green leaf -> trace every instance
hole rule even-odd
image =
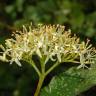
[[[40,96],[77,96],[75,95],[79,94],[84,91],[88,89],[96,84],[96,70],[95,68],[93,69],[88,70],[90,69],[80,69],[72,68],[67,71],[60,74],[60,75],[53,78],[50,83],[49,86],[46,87],[41,90],[41,92]]]

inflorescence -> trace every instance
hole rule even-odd
[[[15,32],[14,37],[5,41],[5,47],[2,45],[0,45],[0,46],[3,51],[4,52],[1,52],[2,55],[0,57],[1,60],[5,61],[9,61],[11,65],[14,62],[21,66],[20,60],[24,60],[23,59],[24,54],[28,54],[26,55],[33,57],[31,56],[36,55],[40,57],[38,58],[45,58],[45,65],[50,58],[53,62],[54,61],[58,60],[58,62],[76,62],[80,63],[78,67],[78,68],[85,67],[87,63],[88,64],[92,64],[95,63],[96,51],[89,43],[89,41],[85,42],[80,42],[79,38],[78,38],[74,35],[75,36],[71,36],[71,34],[70,30],[66,31],[65,30],[65,26],[57,25],[38,25],[38,27],[33,28],[31,24],[27,29],[24,25],[22,31]]]

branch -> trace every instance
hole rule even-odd
[[[55,68],[61,63],[57,62],[46,71],[45,76],[46,76]]]
[[[24,62],[25,61],[32,65],[32,66],[35,70],[40,78],[41,74],[35,63],[34,64],[33,60],[26,60],[25,58]]]

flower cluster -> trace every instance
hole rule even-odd
[[[74,35],[75,36],[71,36],[71,34],[70,30],[66,31],[65,30],[65,26],[57,25],[38,25],[38,27],[33,28],[32,25],[27,28],[24,25],[22,31],[15,32],[14,37],[6,40],[5,45],[7,47],[0,46],[3,51],[2,53],[3,53],[0,57],[0,59],[4,61],[8,61],[12,64],[14,62],[21,66],[20,60],[22,60],[25,53],[29,56],[38,55],[40,59],[41,58],[45,57],[45,64],[50,58],[53,61],[58,60],[60,62],[72,62],[76,61],[80,63],[79,68],[83,67],[87,64],[91,64],[95,62],[94,61],[96,56],[95,52],[96,53],[94,48],[92,48],[92,46],[87,43],[83,42],[79,42],[81,41]]]

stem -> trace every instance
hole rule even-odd
[[[39,80],[36,91],[35,92],[34,96],[38,96],[40,92],[40,90],[42,86],[44,80],[46,76],[45,75],[45,66],[44,61],[45,61],[43,57],[40,61],[41,63],[41,73],[39,77]]]
[[[34,60],[30,60],[30,63],[33,67],[37,73],[40,78],[40,74],[41,74],[39,70],[33,61]]]
[[[24,61],[25,61],[32,65],[32,66],[37,73],[40,78],[40,76],[41,74],[35,63],[34,64],[33,60],[29,59],[30,60],[24,59]]]
[[[45,76],[46,76],[55,68],[61,63],[57,62],[46,71]],[[69,60],[65,61],[66,62],[71,62],[75,63],[79,63],[81,62],[73,61],[67,61]]]
[[[57,62],[55,64],[46,71],[45,76],[46,76],[55,68],[61,63]]]
[[[40,90],[42,86],[45,76],[46,75],[41,74],[41,75],[39,79],[39,80],[36,91],[35,92],[34,96],[38,96],[40,92]]]

